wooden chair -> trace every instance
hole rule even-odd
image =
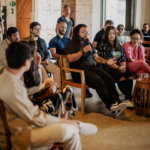
[[[81,90],[81,112],[83,116],[85,113],[85,94],[86,88],[90,88],[86,85],[85,79],[84,72],[85,71],[76,69],[71,69],[67,67],[64,67],[64,60],[66,60],[68,62],[65,55],[61,55],[60,60],[60,66],[61,74],[62,86],[67,85],[69,85],[73,87],[80,88]],[[66,71],[79,73],[81,78],[81,84],[73,82],[73,80],[66,80],[65,75],[65,73]]]
[[[145,47],[150,47],[150,41],[142,41],[142,45]]]
[[[7,149],[5,150],[11,150],[11,146],[10,133],[7,123],[6,119],[5,108],[4,108],[2,100],[0,100],[0,113],[2,118],[5,131],[6,139]],[[53,148],[49,150],[59,150],[59,145],[57,144],[53,144],[55,145],[52,147]],[[1,147],[0,149],[1,150]]]
[[[147,63],[150,64],[150,47],[144,47],[145,53],[146,54],[145,58]],[[150,42],[150,41],[149,40],[149,42]]]
[[[11,145],[10,134],[7,123],[6,119],[5,108],[4,108],[2,100],[0,100],[0,113],[2,118],[5,131],[6,141],[7,146],[7,150],[11,150]]]

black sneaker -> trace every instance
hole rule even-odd
[[[94,95],[90,92],[89,87],[87,90],[86,88],[86,93],[85,97],[88,98],[90,98]]]

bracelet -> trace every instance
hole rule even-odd
[[[83,48],[82,50],[79,51],[83,54],[84,54]]]
[[[117,70],[118,70],[120,66],[118,66]]]

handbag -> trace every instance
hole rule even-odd
[[[53,85],[46,87],[41,90],[38,92],[34,94],[34,98],[38,100],[40,100],[47,99],[51,97],[56,93],[57,89],[56,87],[51,88]],[[54,88],[55,88],[55,89],[54,90]],[[54,91],[55,91],[55,92],[54,93]]]

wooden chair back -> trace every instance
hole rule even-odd
[[[150,41],[142,41],[142,44],[150,44]]]
[[[78,88],[82,89],[81,90],[81,112],[83,116],[85,112],[85,94],[86,88],[90,88],[86,85],[85,79],[84,72],[85,71],[76,69],[71,69],[70,66],[69,68],[67,64],[65,67],[64,63],[64,59],[67,60],[67,59],[65,55],[61,55],[60,58],[60,68],[61,72],[62,86],[67,85]],[[81,80],[81,84],[77,83],[76,83],[72,80],[67,80],[65,74],[66,71],[79,73],[80,75]]]
[[[142,41],[142,45],[145,47],[150,47],[150,41]]]
[[[2,100],[0,100],[0,112],[2,119],[5,131],[6,141],[7,146],[7,150],[11,150],[11,146],[10,133],[7,123],[6,118],[5,108],[4,108]]]
[[[146,61],[148,61],[149,63],[150,57],[150,47],[144,47],[146,56],[145,55]]]

